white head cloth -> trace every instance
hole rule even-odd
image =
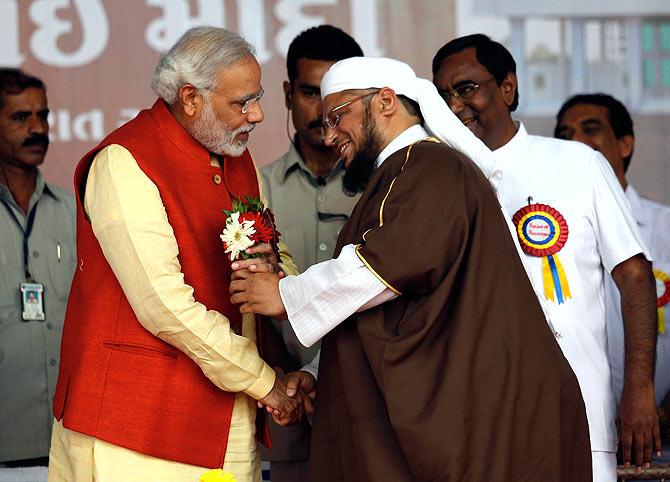
[[[488,147],[469,130],[451,111],[430,80],[417,77],[411,66],[397,60],[388,58],[352,57],[335,63],[325,74],[321,83],[321,98],[334,93],[355,89],[381,88],[386,87],[390,88],[398,95],[403,95],[418,103],[428,131],[451,147],[461,152],[474,161],[495,186],[497,179],[492,178],[493,168],[493,156]]]
[[[434,86],[429,80],[418,77],[410,66],[400,61],[388,58],[355,57],[336,62],[324,75],[321,85],[321,93],[322,99],[331,94],[347,90],[390,87],[397,95],[403,95],[418,103],[425,122],[424,128],[451,147],[464,154],[476,163],[492,184],[496,192],[500,178],[494,174],[494,160],[491,150],[467,128],[451,111]],[[503,215],[529,279],[532,284],[551,330],[557,337],[557,332],[551,322],[543,293],[533,280],[516,234],[516,230],[503,204],[500,202]]]

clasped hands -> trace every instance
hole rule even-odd
[[[284,275],[272,250],[268,244],[263,244],[246,249],[247,254],[261,253],[263,257],[236,261],[231,264],[232,272],[230,287],[231,300],[232,304],[240,304],[240,313],[254,313],[268,316],[280,320],[286,320],[286,312],[279,291],[279,281]]]
[[[304,415],[311,415],[314,411],[314,402],[316,380],[312,374],[302,370],[291,372],[285,376],[280,368],[274,367],[277,375],[273,388],[266,396],[257,402],[259,408],[265,407],[278,425],[289,425],[302,422]]]
[[[269,244],[262,244],[245,250],[249,254],[261,253],[263,257],[234,261],[231,266],[233,270],[230,287],[231,300],[232,304],[240,304],[240,313],[254,313],[269,316],[275,319],[286,319],[286,313],[279,292],[279,281],[284,275]],[[303,371],[292,372],[286,375],[276,366],[277,376],[272,390],[263,398],[257,401],[259,408],[265,407],[278,425],[285,425],[299,423],[305,415],[313,413],[316,380],[309,372]]]

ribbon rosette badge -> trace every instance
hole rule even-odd
[[[670,276],[664,272],[658,269],[654,269],[653,272],[656,282],[657,294],[658,329],[658,334],[664,334],[666,331],[664,307],[670,302]]]
[[[536,203],[523,207],[514,214],[513,219],[522,250],[529,255],[542,258],[542,265],[544,292],[546,299],[553,301],[557,300],[560,305],[567,299],[572,297],[565,272],[557,254],[564,246],[568,238],[568,224],[560,212],[548,205]]]
[[[224,244],[225,252],[230,254],[230,258],[232,262],[240,257],[244,259],[259,257],[261,254],[247,254],[245,250],[257,244],[267,243],[271,246],[276,258],[280,260],[277,244],[280,234],[276,229],[273,214],[270,209],[265,208],[262,202],[257,198],[246,196],[246,202],[238,199],[233,201],[231,211],[223,210],[227,217],[225,227],[220,237]]]

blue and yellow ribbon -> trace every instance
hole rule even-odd
[[[572,297],[566,275],[563,267],[558,256],[549,255],[542,259],[542,264],[544,287],[544,295],[549,301],[554,301],[554,291],[556,294],[557,302],[560,304],[564,303],[565,299]]]
[[[557,301],[560,305],[572,296],[565,271],[557,254],[564,246],[568,238],[568,225],[564,218],[556,209],[544,204],[532,204],[519,209],[512,218],[517,230],[517,234],[522,250],[529,255],[542,258],[542,274],[545,298],[551,301]]]

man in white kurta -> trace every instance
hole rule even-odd
[[[619,414],[624,462],[641,466],[650,464],[652,449],[661,450],[653,388],[653,349],[655,342],[655,304],[649,254],[644,245],[623,192],[606,160],[598,153],[583,145],[536,136],[529,136],[523,124],[513,121],[511,114],[518,104],[515,61],[503,46],[483,35],[477,34],[453,40],[440,49],[433,60],[433,81],[449,107],[463,123],[493,151],[491,177],[497,181],[499,198],[513,219],[529,270],[562,349],[578,378],[586,404],[590,430],[594,481],[616,480],[616,409],[611,385],[605,322],[604,275],[611,272],[622,294],[628,341],[636,350],[627,358],[626,389]]]
[[[556,298],[548,303],[552,323],[557,331],[558,341],[579,380],[589,416],[592,451],[615,453],[617,444],[615,425],[616,407],[612,390],[608,357],[603,283],[606,275],[617,265],[642,252],[647,256],[624,196],[605,160],[598,153],[581,145],[557,141],[553,139],[528,135],[523,124],[519,123],[517,134],[504,146],[494,151],[495,160],[501,176],[499,195],[509,213],[515,213],[531,202],[550,206],[559,212],[567,222],[569,233],[564,247],[554,256],[559,258],[565,272],[564,299],[562,303]],[[529,255],[527,259],[532,275],[543,285],[543,258]],[[571,295],[569,299],[565,294],[568,285]]]

